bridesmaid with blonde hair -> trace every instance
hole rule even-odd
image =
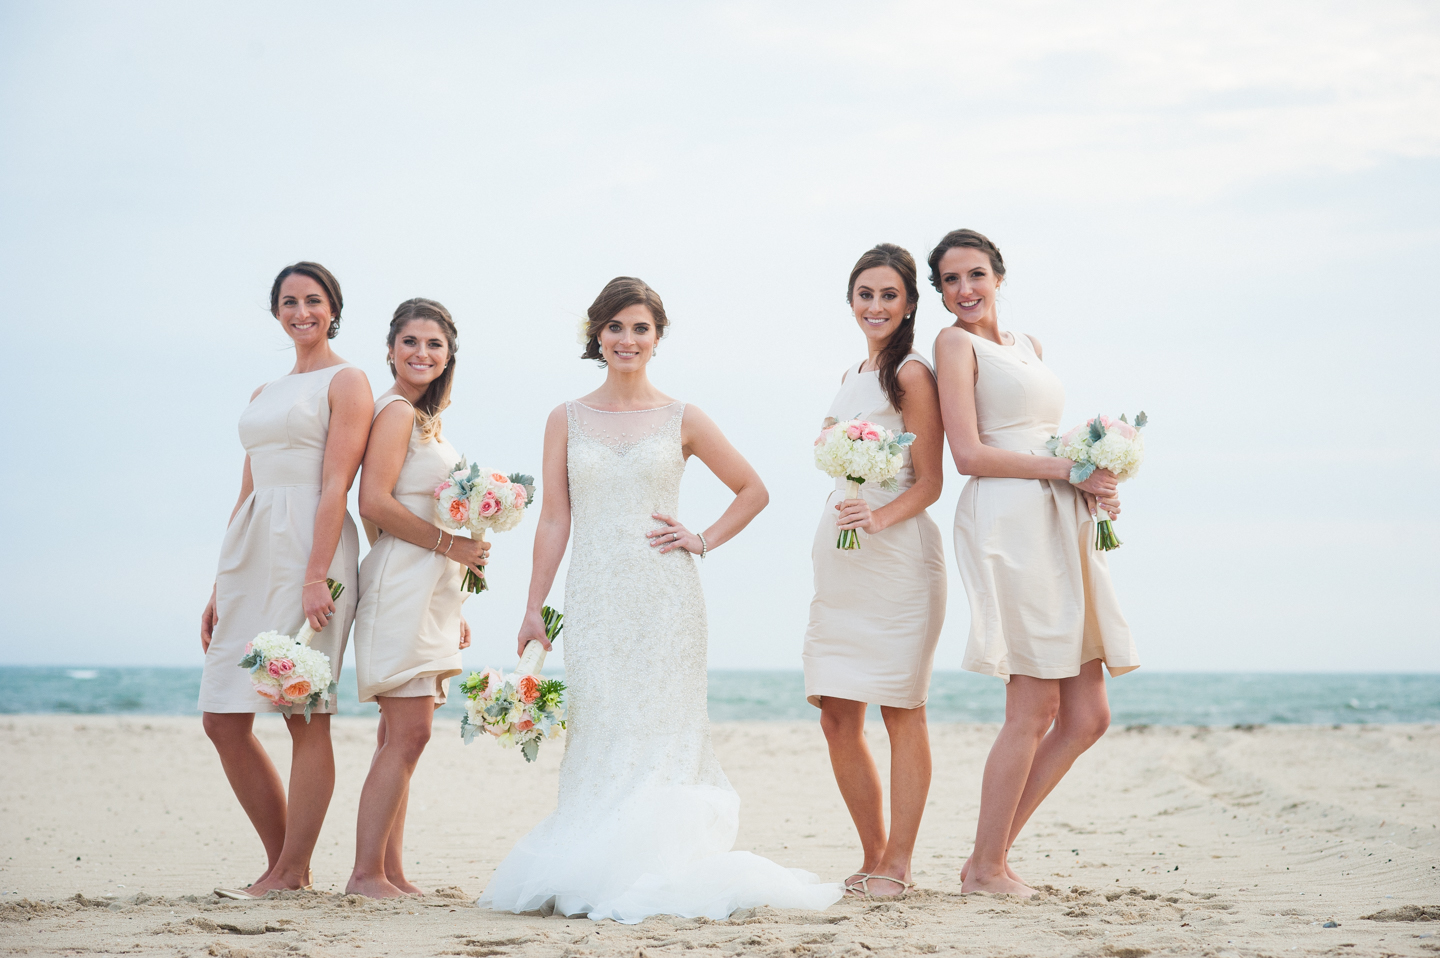
[[[360,797],[355,862],[346,893],[386,898],[422,892],[403,877],[402,846],[410,778],[430,737],[434,710],[446,701],[449,678],[462,672],[461,650],[470,644],[470,628],[462,617],[462,578],[467,567],[480,575],[488,558],[488,543],[451,533],[436,526],[434,492],[462,457],[441,434],[440,413],[449,405],[455,367],[457,331],[449,312],[437,301],[415,298],[399,305],[387,333],[388,364],[396,383],[377,400],[360,486],[360,509],[372,547],[360,569],[360,599],[355,628],[357,682],[360,701],[377,701],[381,709],[377,747]]]
[[[238,425],[246,452],[240,494],[225,534],[215,586],[201,619],[201,638],[205,659],[199,703],[206,733],[216,747],[229,783],[263,842],[269,865],[247,889],[216,889],[219,896],[239,899],[310,886],[310,860],[335,784],[329,719],[337,706],[333,696],[307,718],[298,713],[285,720],[293,742],[289,794],[253,730],[254,714],[279,710],[253,690],[248,672],[238,666],[248,644],[261,632],[276,630],[294,635],[305,621],[317,632],[310,646],[328,655],[337,681],[357,599],[358,535],[345,503],[367,442],[372,401],[367,377],[335,353],[328,342],[338,334],[343,300],[337,279],[319,263],[299,262],[280,271],[271,288],[271,312],[295,347],[295,364],[289,374],[255,389]],[[332,600],[327,577],[345,586],[338,600]]]
[[[973,617],[962,668],[1002,678],[1007,683],[1005,721],[986,762],[974,851],[962,870],[962,891],[1035,895],[1008,865],[1008,853],[1019,831],[1077,758],[1106,732],[1110,717],[1102,662],[1114,677],[1139,667],[1138,655],[1111,582],[1105,552],[1092,549],[1093,515],[1101,507],[1114,517],[1120,509],[1115,476],[1098,469],[1083,483],[1070,483],[1070,461],[1051,454],[1045,440],[1059,432],[1066,397],[1060,379],[1044,364],[1042,347],[1033,336],[1000,330],[996,299],[1006,268],[996,244],[973,230],[955,230],[945,236],[929,256],[930,278],[956,322],[937,335],[935,353],[945,431],[958,471],[971,477],[960,494],[955,521],[955,551]]]
[[[943,434],[935,379],[929,362],[912,348],[918,295],[915,261],[905,249],[886,242],[864,253],[851,271],[847,295],[855,322],[866,339],[868,357],[846,371],[828,415],[836,420],[866,419],[897,433],[913,432],[894,491],[866,483],[858,499],[844,499],[847,482],[841,478],[827,501],[812,547],[815,589],[803,653],[807,700],[819,708],[836,780],[859,833],[863,854],[862,866],[844,882],[846,891],[859,897],[896,897],[911,888],[911,859],[930,784],[931,760],[925,710],[933,659],[945,613],[947,585],[942,539],[925,509],[941,495]],[[891,819],[887,835],[881,779],[863,735],[867,703],[879,704],[891,744]],[[844,529],[860,530],[861,549],[838,550],[837,534]]]

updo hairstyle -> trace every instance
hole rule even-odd
[[[913,348],[915,320],[918,304],[917,267],[911,254],[899,245],[881,242],[860,257],[851,272],[847,289],[847,302],[853,302],[854,288],[860,274],[872,268],[889,267],[899,275],[905,288],[908,309],[898,326],[889,338],[876,361],[880,382],[892,407],[899,411],[905,393],[898,380],[899,369]]]
[[[270,310],[273,316],[278,317],[280,290],[285,279],[294,273],[307,276],[319,283],[326,293],[331,308],[332,316],[327,332],[327,339],[334,339],[338,334],[343,301],[339,282],[333,274],[321,264],[308,261],[302,261],[283,268],[274,280],[270,296]]]
[[[663,337],[668,326],[668,321],[661,298],[649,285],[639,278],[620,276],[609,281],[587,310],[587,328],[588,338],[581,358],[596,360],[602,367],[607,365],[599,345],[598,336],[602,328],[621,311],[633,305],[644,305],[652,315],[658,340]]]
[[[440,326],[447,342],[448,352],[446,365],[441,374],[429,384],[425,392],[414,405],[423,443],[439,436],[441,426],[440,413],[450,405],[457,347],[457,328],[449,312],[442,304],[426,298],[413,298],[402,303],[398,306],[391,321],[386,338],[387,347],[393,349],[397,337],[410,322],[417,320],[432,320]],[[393,360],[387,360],[393,378],[397,375]]]
[[[947,233],[929,255],[928,262],[930,273],[929,279],[936,290],[941,292],[942,286],[939,271],[939,263],[947,251],[959,247],[976,249],[985,253],[989,258],[992,270],[997,277],[1003,278],[1006,272],[1002,256],[997,246],[987,237],[976,231],[968,229],[958,229]]]

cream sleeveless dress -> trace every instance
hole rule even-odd
[[[333,377],[350,364],[339,364],[319,370],[286,376],[266,385],[244,410],[239,422],[239,435],[249,457],[254,488],[225,531],[216,581],[217,621],[205,659],[199,702],[201,711],[220,713],[267,712],[279,709],[253,691],[248,670],[238,667],[247,646],[260,632],[275,630],[294,635],[304,622],[302,595],[319,501],[330,414],[328,391]],[[312,641],[310,646],[328,655],[336,681],[340,677],[346,640],[354,618],[358,588],[358,532],[347,511],[339,543],[326,575],[346,586],[330,622]],[[334,712],[337,704],[332,696],[318,712]]]
[[[847,483],[842,477],[826,501],[812,547],[815,591],[802,655],[807,700],[818,708],[824,695],[898,708],[916,708],[926,703],[934,654],[945,615],[947,579],[941,534],[926,510],[875,535],[860,531],[860,550],[838,550],[835,506],[845,498]],[[827,414],[839,420],[863,418],[897,433],[906,432],[901,414],[889,403],[876,371],[862,371],[857,367],[848,372]],[[915,483],[908,447],[894,492],[867,482],[860,487],[862,496],[873,510],[892,501]],[[911,353],[904,362],[917,361],[934,370],[919,353]]]
[[[463,671],[460,649],[461,608],[468,595],[462,590],[463,566],[429,549],[408,542],[382,531],[360,567],[360,598],[354,633],[357,684],[360,702],[373,701],[376,696],[413,697],[434,695],[437,706],[446,700],[449,678]],[[435,490],[453,470],[462,457],[444,437],[422,442],[418,421],[412,430],[406,457],[393,491],[393,497],[423,521],[435,524]],[[408,402],[399,395],[386,395],[376,402],[375,417],[393,401]]]
[[[1051,680],[1076,676],[1084,662],[1099,658],[1114,676],[1139,668],[1138,654],[1112,585],[1105,552],[1093,549],[1093,522],[1081,494],[1067,481],[972,476],[963,488],[957,507],[954,533],[957,561],[971,607],[971,627],[962,668],[1008,679],[1013,673]],[[1064,385],[1036,354],[1029,336],[1015,332],[1013,345],[999,345],[966,333],[978,360],[975,396],[980,441],[987,446],[1039,456],[1053,456],[1044,443],[1059,432],[1065,401]]]

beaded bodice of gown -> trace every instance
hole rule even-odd
[[[680,548],[661,555],[644,534],[660,525],[652,514],[677,515],[685,460],[681,445],[682,402],[638,412],[605,412],[572,401],[568,405],[567,465],[572,521],[572,552],[566,578],[564,650],[569,698],[566,751],[561,773],[559,810],[612,811],[623,795],[648,786],[707,785],[730,789],[710,744],[706,673],[707,633],[704,600],[692,555]],[[635,708],[643,701],[643,717]]]

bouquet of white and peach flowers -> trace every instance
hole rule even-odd
[[[509,531],[518,525],[534,496],[534,477],[517,473],[508,475],[467,463],[464,457],[435,491],[434,496],[437,501],[437,516],[442,526],[452,530],[464,529],[481,534],[488,530],[499,532]],[[476,593],[489,590],[484,577],[468,568],[461,586],[464,590]]]
[[[1082,483],[1097,469],[1104,469],[1115,475],[1117,481],[1124,481],[1136,475],[1144,457],[1144,443],[1141,431],[1149,419],[1142,410],[1132,425],[1123,413],[1117,421],[1101,415],[1073,428],[1062,435],[1052,437],[1045,445],[1056,455],[1073,461],[1069,479],[1073,483]],[[1117,548],[1122,544],[1114,532],[1112,521],[1098,510],[1095,516],[1095,533],[1094,548],[1107,551]]]
[[[463,680],[460,687],[467,697],[461,723],[462,738],[468,745],[481,730],[495,737],[502,747],[520,747],[527,762],[535,761],[542,740],[556,736],[565,728],[564,683],[558,680],[542,678],[539,674],[546,653],[539,641],[531,641],[526,647],[516,670],[507,676],[495,669],[473,672]],[[546,605],[541,612],[548,639],[553,642],[561,630],[563,614]]]
[[[277,706],[288,719],[294,709],[303,705],[305,721],[309,723],[312,710],[321,706],[337,689],[328,655],[309,646],[316,633],[307,620],[294,637],[274,631],[261,633],[245,647],[245,655],[238,664],[251,672],[252,685],[257,693]],[[326,582],[333,599],[338,599],[344,588],[342,584],[327,578]]]
[[[859,419],[839,421],[831,417],[824,421],[822,431],[813,444],[816,466],[831,477],[847,479],[847,499],[859,499],[861,484],[871,481],[890,491],[897,488],[896,479],[904,462],[901,451],[915,440],[914,434],[906,433],[896,435],[878,424]],[[836,546],[841,549],[860,549],[860,541],[856,529],[840,530]]]

